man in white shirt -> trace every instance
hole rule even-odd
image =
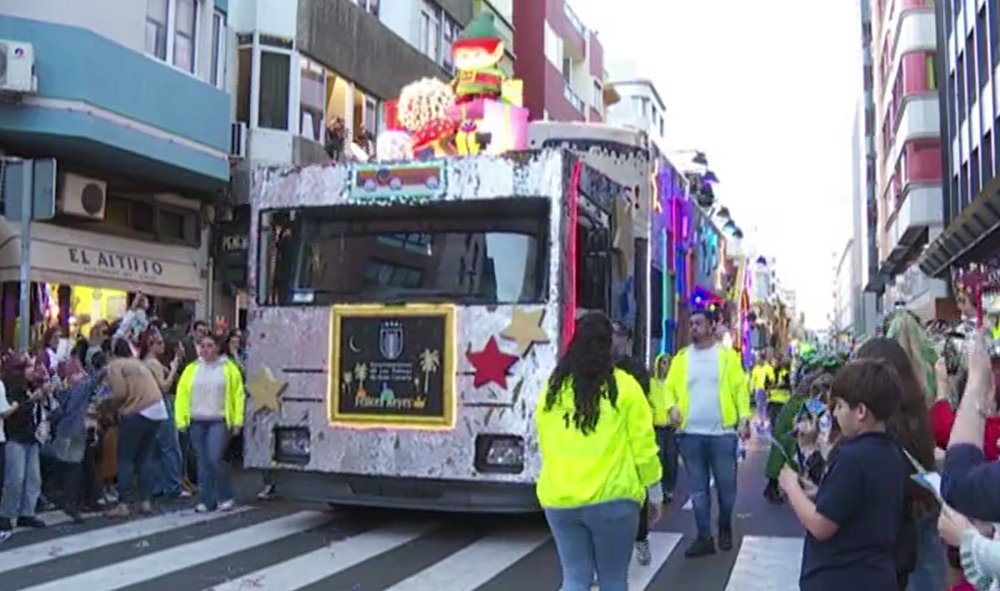
[[[732,550],[732,517],[736,497],[738,454],[738,436],[748,437],[751,415],[749,385],[739,354],[735,350],[721,346],[716,342],[714,316],[707,310],[696,310],[690,315],[689,331],[692,345],[679,350],[670,368],[666,382],[667,394],[671,423],[678,425],[678,448],[684,462],[698,533],[698,537],[684,554],[690,558],[714,553],[716,548],[711,529],[711,494],[710,481],[714,478],[719,504],[718,543],[720,551]]]

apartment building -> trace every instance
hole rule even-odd
[[[996,230],[1000,225],[1000,202],[997,157],[1000,152],[1000,112],[997,82],[1000,72],[1000,6],[996,0],[938,0],[937,15],[940,28],[939,38],[946,79],[941,93],[947,181],[945,186],[944,217],[946,225],[944,231],[926,250],[921,260],[921,267],[927,274],[943,277],[972,263],[986,263],[993,269],[997,269],[998,237]]]
[[[875,130],[875,177],[878,267],[888,289],[895,285],[894,297],[924,318],[938,316],[938,306],[947,298],[947,284],[936,279],[917,283],[918,291],[902,290],[903,284],[912,285],[901,277],[916,261],[925,246],[941,233],[943,220],[942,203],[942,167],[938,92],[937,37],[933,0],[875,0],[872,10],[872,51]]]
[[[575,13],[566,0],[514,0],[513,5],[513,24],[516,31],[515,52],[519,58],[515,64],[515,75],[524,81],[524,101],[533,119],[547,119],[567,121],[604,121],[606,113],[606,74],[603,47],[595,31],[587,27]]]
[[[612,124],[636,128],[645,131],[661,150],[665,150],[665,122],[666,106],[654,83],[648,79],[620,79],[615,76],[615,72],[611,72],[611,82],[605,86],[605,92],[613,92],[617,95],[615,102],[607,106],[607,121]]]
[[[0,0],[0,61],[8,72],[0,89],[0,155],[7,157],[55,157],[57,170],[55,219],[31,225],[31,289],[46,306],[33,306],[32,322],[61,322],[65,326],[72,315],[85,327],[99,318],[116,318],[136,290],[151,295],[157,312],[166,317],[182,306],[204,314],[211,296],[204,278],[210,264],[205,228],[230,179],[230,97],[227,93],[224,66],[229,6],[225,0],[95,0],[87,2]],[[17,312],[20,227],[0,220],[0,335],[5,344],[12,343]],[[21,74],[27,76],[19,89],[13,86]]]

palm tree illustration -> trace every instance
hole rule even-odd
[[[424,375],[424,384],[423,390],[426,395],[429,389],[429,378],[430,374],[436,372],[440,366],[440,353],[436,350],[425,349],[419,356],[420,364],[420,368]]]
[[[364,363],[358,362],[354,368],[354,376],[358,382],[357,396],[361,397],[365,397],[367,393],[364,387],[364,383],[367,377],[368,369]]]

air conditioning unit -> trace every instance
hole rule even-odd
[[[6,40],[0,39],[0,93],[21,94],[34,94],[37,90],[37,79],[34,72],[34,49],[31,43],[12,40]]]
[[[103,220],[105,215],[107,186],[106,182],[71,173],[60,174],[57,207],[58,213],[70,216],[95,220]]]
[[[230,160],[241,160],[246,157],[247,141],[247,124],[244,122],[232,122],[231,127]]]

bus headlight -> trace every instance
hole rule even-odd
[[[525,447],[523,437],[511,435],[479,435],[476,439],[476,452],[475,467],[478,472],[509,473],[519,473],[523,471]]]
[[[274,461],[281,463],[306,464],[310,461],[311,448],[310,433],[307,428],[297,427],[276,427],[274,431],[275,442]]]

